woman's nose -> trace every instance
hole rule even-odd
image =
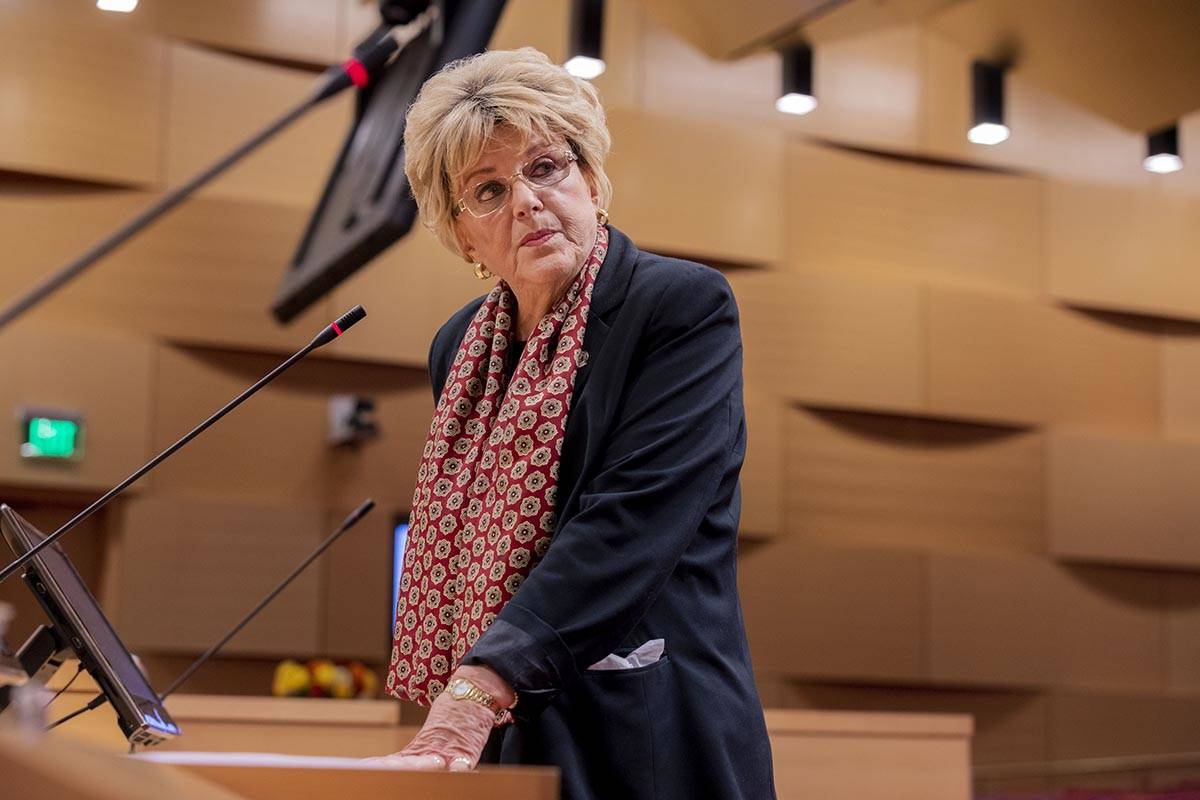
[[[512,201],[514,213],[519,217],[526,216],[542,209],[543,205],[536,191],[523,180],[518,178],[512,182]]]

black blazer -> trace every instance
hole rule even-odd
[[[742,397],[742,352],[737,309],[729,285],[719,272],[697,264],[639,251],[627,237],[610,227],[610,246],[595,285],[583,346],[590,359],[578,369],[560,462],[557,527],[548,551],[464,660],[489,666],[518,690],[517,724],[496,731],[484,753],[484,761],[556,765],[562,770],[563,796],[572,800],[698,798],[768,800],[774,796],[770,748],[753,677],[736,584],[736,555],[740,492],[737,480],[747,442]],[[440,395],[453,359],[481,298],[461,309],[437,332],[429,354],[434,399]],[[596,672],[587,668],[612,652],[622,654],[658,637],[665,640],[665,656],[651,665],[625,670]]]

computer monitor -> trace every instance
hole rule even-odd
[[[49,618],[59,640],[67,645],[99,686],[116,712],[121,730],[129,741],[144,745],[154,745],[180,734],[180,730],[118,636],[65,553],[54,544],[45,548],[27,563],[23,578]],[[0,504],[0,531],[17,557],[24,555],[46,537],[40,531],[5,504]]]

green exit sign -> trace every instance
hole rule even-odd
[[[24,439],[20,446],[21,457],[35,459],[71,459],[77,457],[80,437],[81,419],[37,414],[25,414],[23,424]]]

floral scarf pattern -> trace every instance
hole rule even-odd
[[[559,458],[577,369],[587,360],[582,347],[594,283],[607,250],[608,232],[602,224],[598,229],[595,247],[565,295],[539,324],[520,357],[510,379],[506,368],[514,341],[515,295],[501,280],[483,302],[465,334],[436,407],[418,473],[396,609],[395,636],[386,683],[388,693],[424,704],[432,703],[471,646],[489,626],[548,548],[554,530]]]

